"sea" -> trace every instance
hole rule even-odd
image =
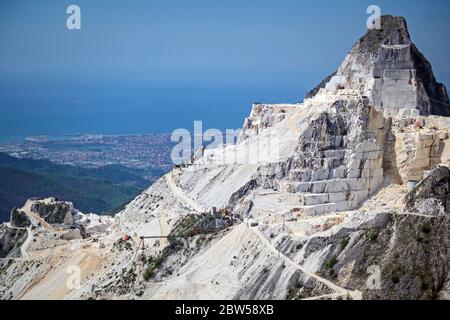
[[[9,79],[8,81],[0,80],[0,142],[19,140],[29,136],[46,135],[66,135],[82,133],[101,134],[133,134],[170,133],[179,127],[193,131],[194,121],[203,121],[203,130],[214,128],[221,130],[241,128],[245,117],[249,115],[253,102],[274,103],[294,103],[302,100],[311,84],[298,79],[281,80],[249,81],[232,80],[228,81],[122,81],[118,80],[85,82],[81,83],[66,81],[41,81],[34,79]]]

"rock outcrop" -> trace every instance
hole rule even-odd
[[[0,259],[9,258],[17,258],[21,256],[20,249],[25,240],[27,235],[27,231],[25,229],[10,227],[4,224],[0,226]]]
[[[25,228],[31,225],[30,219],[27,217],[26,213],[15,208],[13,208],[11,212],[10,222],[10,226],[20,228]]]
[[[319,85],[316,96],[311,95],[307,98],[318,100],[341,94],[351,96],[360,94],[368,97],[372,106],[384,112],[386,116],[397,116],[400,111],[407,110],[411,112],[417,112],[421,115],[431,115],[450,116],[450,104],[445,86],[437,82],[433,74],[431,65],[412,42],[410,37],[405,19],[401,17],[381,16],[381,29],[372,29],[355,44],[336,73],[325,84]]]
[[[442,166],[429,173],[431,174],[419,184],[408,194],[406,208],[411,211],[417,211],[425,215],[429,211],[435,214],[441,213],[440,215],[450,214],[450,168]]]
[[[58,201],[53,198],[48,199],[37,200],[33,203],[31,207],[31,211],[36,213],[48,223],[53,224],[60,224],[73,225],[73,216],[72,218],[73,210],[73,206],[71,203]]]

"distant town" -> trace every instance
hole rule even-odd
[[[20,158],[43,159],[48,159],[57,164],[65,164],[89,168],[96,168],[108,165],[120,164],[127,167],[146,171],[157,168],[165,172],[169,170],[173,166],[170,156],[171,149],[173,145],[170,139],[170,134],[115,135],[91,134],[84,134],[80,134],[61,136],[35,136],[27,137],[19,141],[4,142],[0,143],[0,152],[8,153],[12,156]]]

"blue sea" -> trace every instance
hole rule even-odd
[[[0,141],[11,140],[34,135],[61,135],[83,133],[126,134],[161,133],[169,133],[178,128],[184,128],[192,130],[194,121],[199,120],[203,121],[203,130],[214,128],[222,130],[229,128],[240,128],[245,117],[249,115],[252,103],[257,102],[271,103],[280,102],[297,102],[302,100],[311,83],[306,84],[298,79],[283,80],[245,81],[234,80],[224,81],[146,81],[112,80],[72,81],[68,80],[56,81],[21,78],[10,80],[0,79]]]

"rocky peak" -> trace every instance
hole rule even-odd
[[[73,204],[69,202],[59,201],[54,198],[48,198],[46,199],[33,199],[31,202],[31,206],[30,210],[38,215],[48,223],[53,224],[60,224],[73,225],[73,219],[72,215],[74,210],[73,208]]]
[[[406,20],[402,17],[397,17],[389,15],[385,15],[380,17],[381,21],[381,29],[372,29],[367,32],[355,45],[358,50],[366,52],[373,52],[379,49],[382,44],[387,45],[402,45],[411,43],[410,37],[407,26]]]
[[[425,57],[411,41],[406,21],[403,17],[396,17],[387,15],[381,17],[381,29],[371,29],[356,43],[339,68],[337,72],[328,77],[307,95],[307,99],[321,101],[335,101],[344,98],[359,96],[368,97],[370,105],[383,112],[386,117],[395,117],[406,110],[413,115],[433,115],[450,116],[450,106],[447,91],[444,85],[436,81],[431,65]]]

